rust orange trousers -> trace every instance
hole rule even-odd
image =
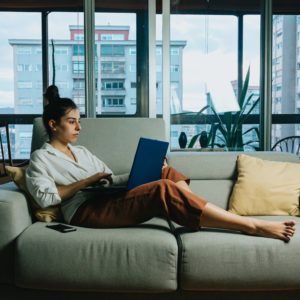
[[[200,217],[203,209],[207,201],[199,197],[185,189],[175,184],[179,181],[186,181],[189,185],[189,179],[185,176],[173,168],[168,166],[162,169],[162,175],[160,180],[148,183],[137,187],[127,192],[121,192],[109,195],[101,195],[101,199],[96,198],[85,202],[77,210],[71,221],[71,225],[94,228],[109,228],[133,226],[146,221],[154,217],[162,217],[174,221],[179,224],[195,230],[200,229]]]

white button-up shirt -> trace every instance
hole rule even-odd
[[[74,214],[81,204],[91,197],[92,193],[78,191],[72,198],[62,202],[57,189],[56,185],[68,185],[86,178],[93,175],[98,172],[112,173],[105,163],[100,160],[83,146],[76,146],[68,145],[77,160],[75,161],[62,152],[56,149],[48,143],[45,143],[42,148],[33,152],[31,156],[30,163],[26,171],[26,183],[29,191],[37,203],[42,207],[46,207],[56,205],[61,203],[62,207],[62,212],[67,223],[69,224]],[[127,173],[122,175],[112,175],[113,184],[125,184],[129,178]]]

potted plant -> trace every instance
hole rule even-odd
[[[249,66],[242,89],[242,93],[238,100],[240,110],[236,112],[217,113],[212,105],[207,105],[200,110],[196,115],[196,119],[199,116],[204,114],[203,112],[207,110],[211,110],[217,121],[212,122],[208,136],[208,144],[210,148],[219,147],[231,151],[243,150],[244,146],[247,145],[251,146],[257,150],[258,148],[255,144],[259,142],[259,131],[257,127],[251,127],[243,132],[242,128],[244,123],[256,106],[258,105],[260,98],[257,99],[251,103],[253,97],[253,93],[247,96],[250,74],[250,68]],[[257,140],[251,140],[244,142],[243,136],[252,131],[256,133]],[[193,136],[187,148],[192,148],[201,134],[200,133]]]

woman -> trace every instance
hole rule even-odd
[[[199,230],[202,226],[235,230],[241,231],[253,235],[257,235],[289,241],[295,231],[295,221],[275,222],[267,221],[235,215],[217,207],[192,193],[188,185],[189,179],[166,164],[162,167],[162,179],[157,181],[142,185],[131,190],[110,195],[98,194],[80,191],[84,188],[104,180],[108,180],[110,184],[121,184],[126,182],[128,178],[127,174],[117,176],[113,175],[111,170],[101,161],[82,146],[71,146],[77,140],[81,129],[80,122],[80,112],[76,105],[70,98],[49,98],[49,104],[44,107],[43,120],[50,139],[43,147],[32,154],[31,161],[26,173],[26,180],[29,191],[38,203],[43,207],[60,204],[66,222],[78,226],[97,228],[131,226],[145,221],[155,216],[162,216],[194,230]]]

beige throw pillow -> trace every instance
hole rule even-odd
[[[300,163],[278,162],[265,160],[243,154],[237,157],[237,165],[238,177],[232,192],[229,203],[229,211],[239,215],[286,215],[299,216],[300,174]]]
[[[7,172],[7,173],[18,187],[19,189],[25,193],[29,202],[29,205],[33,212],[33,213],[37,220],[49,223],[56,220],[57,221],[61,221],[62,219],[62,215],[59,207],[57,206],[50,207],[46,208],[42,208],[38,205],[29,192],[27,188],[26,183],[25,175],[26,167],[18,167],[6,166],[5,168]]]

